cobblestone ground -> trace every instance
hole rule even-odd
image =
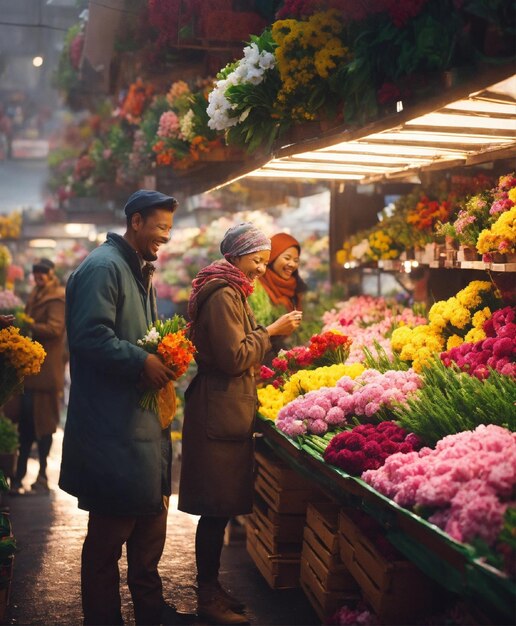
[[[87,513],[77,508],[76,499],[57,488],[62,435],[61,429],[55,437],[49,463],[50,495],[3,496],[2,505],[10,510],[12,524],[19,550],[15,559],[10,601],[6,621],[12,624],[39,626],[77,626],[82,623],[80,595],[80,555],[87,524]],[[252,562],[245,549],[245,538],[241,527],[237,526],[230,534],[230,540],[223,552],[221,581],[247,604],[250,623],[257,625],[310,625],[320,623],[301,590],[271,590]],[[180,612],[189,614],[191,622],[201,624],[195,617],[195,590],[194,541],[196,518],[177,511],[177,497],[173,496],[168,521],[168,536],[160,567],[166,601],[175,604]],[[122,607],[125,625],[134,625],[130,595],[125,582],[126,571],[124,554],[120,562]],[[28,488],[36,476],[38,466],[36,460],[30,459],[28,473],[24,482]]]

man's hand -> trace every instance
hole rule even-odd
[[[5,328],[13,324],[15,320],[15,316],[13,315],[0,315],[0,328]]]
[[[159,357],[153,354],[149,354],[145,360],[141,378],[141,385],[146,389],[162,389],[169,381],[174,379],[174,372],[163,363]]]

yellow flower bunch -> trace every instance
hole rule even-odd
[[[493,252],[498,252],[503,254],[509,252],[511,253],[516,252],[516,206],[514,206],[507,211],[503,212],[490,229],[484,229],[480,234],[477,243],[477,251],[481,254]],[[510,191],[516,191],[516,187],[515,189]]]
[[[372,260],[389,259],[395,259],[399,257],[400,251],[394,246],[394,242],[390,235],[381,230],[376,230],[369,235],[368,240],[370,251],[370,256]]]
[[[446,301],[438,301],[431,308],[428,315],[429,323],[411,328],[404,326],[394,330],[391,339],[391,346],[393,351],[397,352],[402,360],[411,361],[415,371],[421,371],[421,367],[433,354],[456,347],[464,342],[473,342],[486,338],[482,327],[484,322],[491,317],[491,308],[485,305],[487,299],[498,297],[491,282],[485,281],[472,281],[468,286]]]
[[[11,326],[0,330],[0,355],[4,357],[8,365],[14,367],[19,377],[21,378],[39,373],[42,364],[46,356],[46,352],[40,343],[22,335],[17,327]]]
[[[8,248],[4,245],[0,245],[0,269],[8,268],[12,261],[12,257],[10,252]]]
[[[19,212],[14,212],[7,215],[0,215],[0,238],[7,239],[17,239],[20,237],[22,224],[22,214]]]
[[[354,259],[351,252],[353,246],[350,240],[344,242],[341,249],[336,252],[336,262],[340,265],[344,265],[344,263],[349,262]]]
[[[280,409],[300,395],[325,387],[333,387],[344,376],[348,376],[354,379],[365,371],[364,364],[356,363],[350,365],[340,364],[320,367],[313,370],[301,370],[293,374],[285,384],[282,392],[271,385],[258,389],[259,412],[269,419],[275,420]]]
[[[308,99],[299,97],[302,92],[306,93],[322,81],[326,81],[333,70],[345,59],[349,58],[349,49],[342,43],[343,24],[338,11],[330,10],[314,14],[305,21],[290,19],[274,21],[271,29],[272,37],[276,44],[275,55],[282,85],[277,97],[280,107],[287,113],[289,109],[294,120],[306,120],[315,119],[316,113],[300,102],[308,102]]]

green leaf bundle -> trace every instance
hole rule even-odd
[[[414,396],[407,398],[406,405],[395,407],[395,417],[402,427],[416,434],[428,445],[433,445],[445,436],[468,430],[472,430],[481,424],[494,424],[507,428],[512,431],[516,431],[516,381],[491,369],[488,379],[482,380],[463,372],[455,367],[446,367],[438,357],[423,367],[421,374],[423,386]]]

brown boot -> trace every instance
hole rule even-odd
[[[217,583],[199,583],[197,593],[198,598],[197,611],[198,616],[208,621],[213,624],[227,625],[240,624],[249,624],[248,619],[243,615],[232,610],[222,596],[219,587]]]
[[[243,613],[246,607],[244,603],[237,598],[231,594],[218,583],[217,584],[218,590],[218,594],[230,609],[235,612],[239,613]]]

